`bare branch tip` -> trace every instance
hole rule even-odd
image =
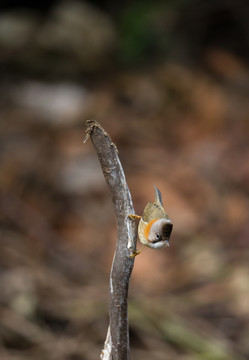
[[[87,125],[86,131],[86,135],[83,141],[85,143],[91,135],[94,129],[94,128],[98,128],[104,135],[109,137],[108,133],[104,130],[104,129],[96,120],[92,119],[88,120],[86,120],[86,127]],[[116,147],[115,144],[114,146]]]
[[[91,135],[91,131],[92,132],[94,127],[99,127],[99,128],[101,127],[99,123],[95,120],[93,119],[89,119],[91,120],[86,120],[86,126],[87,126],[86,130],[86,134],[87,134]]]
[[[91,120],[86,120],[86,134],[83,140],[83,143],[86,143],[90,136],[95,126],[96,127],[101,128],[100,124],[95,120],[93,119],[89,119]]]

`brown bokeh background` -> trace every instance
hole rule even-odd
[[[1,100],[0,105],[1,186],[0,209],[1,232],[0,245],[0,360],[91,360],[99,357],[108,327],[108,304],[109,274],[115,243],[116,231],[110,193],[106,185],[91,140],[83,144],[86,119],[93,118],[99,121],[117,145],[137,213],[141,214],[146,203],[154,198],[153,184],[161,190],[165,206],[174,224],[170,248],[157,251],[146,249],[136,259],[129,293],[129,316],[132,359],[223,360],[249,358],[249,165],[249,101],[249,57],[248,4],[244,1],[185,1],[126,2],[118,5],[111,1],[102,2],[60,1],[33,4],[29,2],[3,2],[1,6],[0,25]]]

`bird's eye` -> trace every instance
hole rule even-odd
[[[160,239],[160,234],[158,233],[157,232],[156,237],[157,240]]]

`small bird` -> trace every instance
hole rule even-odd
[[[139,219],[138,232],[140,242],[145,246],[142,249],[133,253],[130,257],[134,257],[140,253],[143,249],[146,246],[154,249],[158,249],[169,246],[169,241],[173,226],[173,225],[168,215],[165,211],[163,207],[162,197],[161,193],[158,188],[154,185],[155,191],[155,201],[147,204],[144,210],[142,217],[137,215],[129,215],[129,218],[134,219]]]

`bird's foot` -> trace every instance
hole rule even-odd
[[[141,216],[134,214],[129,214],[128,217],[129,218],[133,220],[140,220],[141,218]]]

